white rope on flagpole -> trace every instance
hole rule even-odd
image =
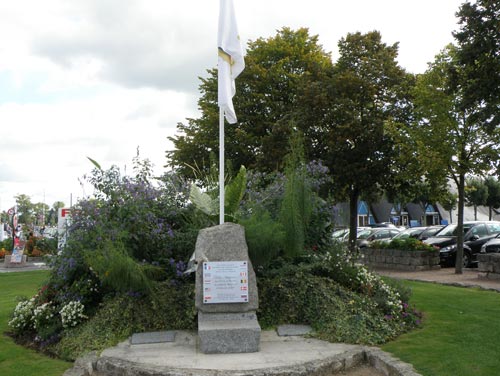
[[[224,172],[225,168],[224,163],[224,153],[225,155],[224,146],[224,111],[221,106],[219,109],[219,222],[221,225],[224,224],[225,213],[224,212],[225,197],[224,178]]]

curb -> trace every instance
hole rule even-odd
[[[224,371],[196,369],[177,369],[154,366],[146,366],[127,361],[98,356],[96,352],[92,352],[76,360],[73,367],[66,371],[62,376],[116,376],[121,375],[136,376],[199,376],[203,375],[212,376],[323,376],[340,373],[361,365],[369,365],[385,376],[422,376],[417,373],[411,364],[405,363],[391,355],[375,347],[368,347],[360,346],[356,349],[347,351],[337,356],[330,357],[318,362],[309,362],[299,365],[295,365],[288,367],[278,367],[267,369],[244,371],[228,370]]]

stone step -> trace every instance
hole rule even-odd
[[[235,313],[210,313],[198,312],[198,334],[200,342],[200,351],[207,354],[242,353],[256,352],[259,351],[261,329],[256,316],[255,312]]]

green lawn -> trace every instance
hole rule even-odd
[[[2,273],[0,275],[0,375],[5,376],[28,376],[32,375],[59,376],[63,374],[65,370],[71,367],[71,363],[53,359],[15,344],[11,338],[3,334],[8,328],[8,322],[11,313],[17,302],[16,297],[21,296],[32,296],[47,277],[49,272],[43,271],[28,272]]]
[[[412,303],[425,313],[423,328],[406,334],[382,347],[382,349],[393,354],[402,360],[413,364],[416,370],[424,376],[459,376],[482,375],[487,376],[500,375],[500,293],[470,288],[454,287],[422,282],[405,282],[413,289]]]

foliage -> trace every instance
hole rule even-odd
[[[74,327],[78,325],[82,321],[88,317],[84,313],[84,306],[81,302],[77,301],[72,301],[62,307],[60,311],[62,326],[65,328]]]
[[[19,333],[30,330],[34,328],[34,323],[33,321],[35,305],[35,300],[36,299],[32,298],[28,300],[23,300],[19,302],[16,306],[12,315],[12,319],[9,321],[9,325],[15,332]]]
[[[498,111],[500,104],[500,5],[497,1],[485,0],[478,0],[474,2],[464,2],[457,13],[460,29],[453,34],[457,43],[457,49],[455,63],[450,72],[452,91],[459,93],[458,104],[461,112],[470,111],[469,115],[471,123],[479,124],[492,132],[500,123],[500,115]]]
[[[291,150],[287,157],[285,172],[286,180],[284,193],[281,206],[280,217],[280,221],[283,225],[285,232],[284,254],[288,257],[295,257],[304,252],[305,244],[305,233],[309,223],[311,215],[313,202],[315,199],[307,177],[307,171],[305,167],[303,152],[300,138],[293,138],[291,145]]]
[[[151,288],[150,281],[140,267],[127,253],[122,242],[118,240],[113,241],[107,240],[103,240],[96,249],[90,250],[84,250],[84,256],[85,262],[96,275],[99,279],[103,287],[113,291],[119,292],[136,291],[143,293],[149,293]]]
[[[486,205],[488,197],[488,188],[485,184],[483,180],[474,178],[470,178],[466,180],[465,191],[465,203],[469,205],[474,207],[474,220],[477,220],[477,207],[480,206]]]
[[[155,287],[155,293],[150,296],[139,295],[134,293],[118,294],[104,301],[96,315],[92,317],[81,325],[67,329],[64,336],[60,342],[50,347],[51,352],[64,359],[72,360],[91,350],[101,351],[122,341],[134,333],[148,331],[171,330],[185,330],[196,329],[196,311],[194,305],[194,286],[193,282],[180,285],[173,289],[168,281]]]
[[[493,209],[497,209],[500,208],[500,182],[495,178],[489,175],[484,182],[487,188],[488,193],[486,201],[486,205],[489,209],[489,220],[492,220],[492,215]]]
[[[240,221],[245,228],[246,241],[248,246],[249,256],[255,269],[265,268],[280,252],[283,248],[285,233],[282,225],[277,221],[272,219],[269,211],[258,210],[249,217]]]
[[[359,197],[366,192],[371,192],[391,181],[391,173],[398,170],[394,168],[395,154],[394,141],[387,129],[387,123],[406,122],[409,104],[408,83],[413,78],[397,64],[398,44],[388,45],[382,42],[381,33],[374,31],[365,34],[359,33],[349,34],[339,42],[339,57],[330,83],[331,89],[329,94],[326,130],[324,135],[326,142],[324,161],[329,168],[333,179],[333,191],[337,200],[349,200],[350,216],[349,222],[350,230],[349,246],[353,250],[356,231],[356,216]]]
[[[224,185],[225,190],[224,194],[225,204],[224,212],[226,221],[235,221],[238,214],[239,206],[245,192],[247,179],[245,166],[241,166],[237,175],[229,183]],[[196,184],[192,183],[189,198],[191,202],[196,208],[215,220],[219,212],[219,196],[218,185],[214,186],[209,180],[207,186],[208,192],[203,192]],[[207,184],[207,179],[204,180]]]
[[[318,338],[339,342],[374,344],[382,343],[418,325],[419,321],[419,314],[411,309],[406,301],[401,301],[401,296],[409,297],[408,291],[399,292],[396,285],[389,285],[363,268],[344,261],[345,249],[333,247],[330,252],[303,260],[297,264],[287,263],[277,264],[258,278],[260,299],[259,320],[264,327],[287,323],[308,323],[313,327]]]
[[[425,73],[418,77],[414,93],[414,98],[416,121],[413,127],[412,135],[419,145],[418,158],[429,165],[442,166],[446,168],[447,173],[456,183],[458,194],[458,219],[457,260],[462,260],[463,244],[463,223],[465,196],[465,175],[481,175],[493,167],[498,159],[500,132],[496,129],[490,129],[487,120],[480,121],[481,106],[464,107],[463,99],[466,92],[469,68],[460,64],[460,48],[450,45],[442,53],[438,55]],[[456,271],[461,273],[462,263],[457,261]]]
[[[262,38],[249,42],[245,59],[245,69],[240,75],[236,83],[238,93],[234,99],[234,103],[239,122],[237,127],[225,127],[226,138],[232,141],[225,146],[226,159],[231,160],[237,170],[242,164],[249,169],[268,172],[282,170],[284,153],[289,143],[289,137],[293,130],[291,120],[301,117],[304,98],[309,87],[322,80],[325,71],[331,70],[332,64],[330,54],[326,53],[318,41],[318,36],[310,35],[308,30],[304,28],[293,30],[285,27],[278,31],[276,35],[267,39]],[[209,152],[218,153],[218,147],[217,69],[209,69],[207,78],[201,79],[200,91],[201,95],[198,104],[202,114],[200,118],[188,120],[188,124],[179,123],[177,127],[180,135],[168,138],[174,143],[174,150],[168,151],[167,156],[170,165],[179,170],[183,176],[194,177],[193,170],[188,166],[196,166],[206,172],[210,166]],[[313,122],[296,121],[297,126],[304,132],[310,132]],[[308,152],[316,149],[312,143],[305,146]]]
[[[370,246],[370,248],[385,249],[394,249],[406,251],[436,251],[436,248],[415,238],[409,237],[404,239],[394,239],[388,242],[380,241],[373,242]]]

